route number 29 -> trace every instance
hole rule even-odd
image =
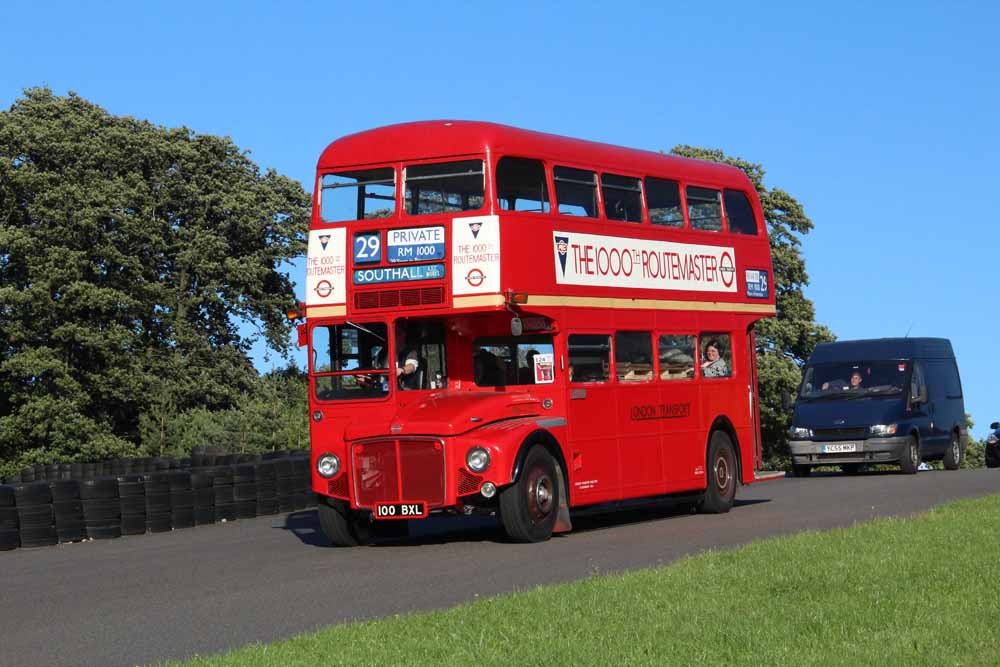
[[[381,242],[381,235],[378,233],[356,235],[354,241],[354,263],[367,263],[380,262],[382,253]]]

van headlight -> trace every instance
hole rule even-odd
[[[894,435],[897,430],[897,424],[876,424],[870,426],[869,429],[870,434],[877,436],[885,436]]]
[[[813,431],[808,428],[794,426],[789,429],[789,435],[793,438],[813,438]]]
[[[491,461],[489,452],[485,449],[481,447],[474,447],[467,451],[466,462],[469,469],[476,473],[483,473],[489,466]]]
[[[316,467],[319,474],[322,478],[330,479],[334,477],[339,473],[341,465],[340,459],[334,454],[327,453],[320,456],[317,461]]]

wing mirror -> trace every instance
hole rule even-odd
[[[990,424],[990,428],[994,430],[1000,429],[1000,422],[994,422]]]

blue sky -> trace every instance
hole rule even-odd
[[[50,2],[42,4],[14,0],[3,8],[7,39],[0,41],[0,108],[8,108],[27,86],[47,85],[60,94],[73,91],[116,114],[138,116],[166,126],[185,125],[198,132],[230,136],[258,162],[299,180],[309,189],[319,152],[337,136],[389,123],[434,118],[485,120],[656,151],[682,143],[714,147],[765,165],[769,187],[780,187],[800,200],[817,227],[803,243],[818,319],[844,339],[900,335],[950,337],[956,350],[977,437],[1000,415],[996,330],[1000,324],[997,279],[1000,238],[989,204],[996,199],[1000,142],[1000,4],[870,2],[816,6],[812,3],[654,3],[630,2],[480,3]],[[303,271],[292,271],[302,297]]]

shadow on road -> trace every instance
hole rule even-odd
[[[482,542],[511,543],[497,518],[490,516],[458,516],[454,517],[433,517],[409,522],[409,536],[373,537],[372,546],[379,547],[421,546],[459,542]],[[691,503],[668,500],[659,500],[642,506],[623,509],[611,507],[588,510],[572,515],[573,530],[570,534],[609,529],[635,524],[682,518],[691,515]],[[332,547],[320,528],[317,511],[313,509],[287,514],[284,525],[275,528],[289,531],[305,545],[317,547]],[[737,499],[734,504],[734,512],[743,507],[769,502],[771,499]]]

